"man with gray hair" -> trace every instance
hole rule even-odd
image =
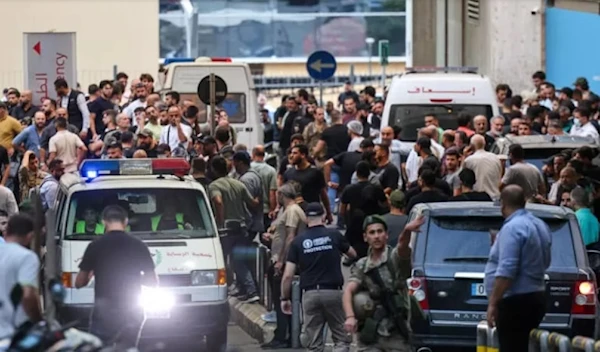
[[[600,226],[598,220],[590,208],[590,195],[583,187],[576,187],[570,192],[571,205],[575,212],[576,217],[578,221],[585,246],[598,242],[599,238]]]
[[[273,349],[286,348],[290,347],[290,342],[288,338],[290,334],[291,322],[291,318],[282,312],[280,300],[283,296],[281,292],[282,277],[291,243],[306,227],[306,217],[304,212],[301,207],[297,204],[296,199],[298,193],[295,186],[290,181],[281,187],[278,191],[278,202],[282,210],[276,220],[272,223],[268,233],[263,235],[263,239],[271,242],[271,265],[267,272],[267,277],[271,288],[276,317],[276,322],[277,326],[275,330],[273,340],[260,346],[265,349]],[[269,315],[262,317],[266,321],[273,320]]]
[[[344,331],[344,325],[345,315],[342,304],[342,289],[344,280],[341,269],[341,255],[345,254],[352,258],[356,256],[356,253],[338,230],[326,228],[323,221],[325,211],[320,203],[314,202],[308,204],[306,208],[306,214],[308,225],[307,230],[293,240],[286,261],[286,265],[281,284],[281,308],[284,313],[291,314],[291,283],[297,267],[300,275],[300,288],[303,292],[302,301],[304,316],[303,332],[301,336],[302,345],[309,351],[324,351],[323,330],[326,324],[330,327],[334,344],[334,352],[349,352],[352,336]]]
[[[477,182],[474,187],[474,190],[478,192],[485,192],[493,199],[499,195],[499,187],[502,176],[502,165],[500,160],[496,154],[485,151],[485,138],[479,134],[475,134],[471,139],[471,147],[474,153],[465,159],[463,166],[472,170],[475,172]]]
[[[505,121],[504,117],[500,116],[494,116],[490,121],[490,129],[487,133],[487,135],[495,139],[501,137],[503,134],[505,125]]]

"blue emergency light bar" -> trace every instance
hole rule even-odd
[[[100,159],[86,160],[81,164],[80,173],[81,176],[90,180],[100,176],[131,175],[173,175],[181,177],[189,173],[190,165],[184,158],[173,158],[171,159]]]
[[[418,67],[412,67],[406,68],[406,73],[426,73],[445,72],[474,73],[478,73],[478,67],[446,67],[424,66],[420,66]]]
[[[167,65],[173,63],[180,63],[195,62],[196,59],[194,58],[166,58],[164,59],[163,60],[163,65]]]

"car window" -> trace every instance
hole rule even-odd
[[[524,149],[525,155],[525,161],[534,165],[540,169],[540,170],[547,161],[551,157],[564,151],[564,149],[548,148],[544,148],[540,149]]]
[[[406,141],[417,141],[418,129],[424,127],[424,117],[428,114],[434,114],[438,118],[440,127],[445,130],[448,129],[454,129],[458,128],[457,119],[458,114],[462,113],[466,113],[472,116],[484,115],[491,119],[493,113],[491,105],[468,105],[458,104],[436,105],[432,104],[422,105],[403,105],[397,104],[391,106],[389,118],[389,126],[398,126],[402,128],[400,139]]]
[[[455,217],[433,217],[430,222],[427,238],[425,262],[431,264],[439,264],[453,262],[460,263],[462,258],[464,262],[471,262],[480,263],[483,267],[487,260],[491,246],[490,230],[499,230],[503,223],[503,219],[498,217],[459,218]],[[552,232],[551,267],[576,267],[576,261],[570,226],[568,220],[560,219],[544,219]]]
[[[146,189],[111,189],[79,191],[73,194],[70,199],[68,211],[66,231],[66,239],[73,239],[90,240],[104,233],[104,227],[101,220],[103,210],[110,205],[118,205],[122,207],[128,212],[129,226],[128,232],[146,239],[178,239],[212,237],[216,236],[216,232],[212,224],[209,208],[202,193],[198,191],[186,189]]]

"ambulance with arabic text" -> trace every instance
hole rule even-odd
[[[388,91],[382,119],[382,126],[398,126],[402,128],[401,141],[417,141],[418,129],[424,127],[424,117],[429,114],[434,114],[438,119],[441,129],[457,129],[457,116],[461,113],[465,113],[471,116],[483,115],[489,118],[500,115],[499,109],[494,88],[489,78],[477,73],[477,68],[467,67],[424,67],[420,68],[407,68],[405,73],[393,78]]]
[[[74,285],[79,266],[87,246],[95,239],[105,234],[101,218],[102,210],[109,205],[119,205],[129,212],[128,233],[141,239],[148,247],[152,255],[159,280],[159,290],[146,297],[132,297],[132,301],[141,304],[147,317],[140,338],[158,340],[194,336],[205,336],[210,351],[221,351],[226,347],[229,312],[225,266],[219,234],[207,195],[203,187],[188,175],[190,166],[184,159],[124,159],[120,160],[85,160],[79,174],[66,174],[61,177],[59,191],[54,209],[56,221],[54,228],[56,238],[55,257],[57,271],[66,289],[66,297],[62,306],[58,307],[58,319],[63,322],[79,321],[85,327],[93,307],[94,299],[94,280],[86,287],[77,290]]]

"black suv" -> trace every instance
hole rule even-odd
[[[421,204],[414,207],[410,214],[410,221],[420,213],[427,219],[420,232],[411,236],[411,244],[413,251],[413,271],[408,286],[426,314],[426,319],[413,324],[416,345],[431,347],[440,346],[476,346],[476,326],[480,321],[485,320],[488,302],[484,285],[484,272],[491,245],[490,230],[500,230],[504,220],[498,204],[490,202],[446,202]],[[533,204],[528,204],[527,210],[547,223],[552,232],[551,264],[546,274],[547,312],[541,325],[542,329],[554,331],[570,336],[579,335],[594,337],[597,309],[596,284],[595,275],[590,267],[576,217],[572,211],[562,207]]]

